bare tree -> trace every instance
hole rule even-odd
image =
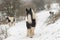
[[[33,2],[36,6],[37,10],[41,10],[44,9],[44,4],[45,6],[44,1],[45,0],[33,0]]]
[[[5,13],[6,12],[8,16],[14,16],[16,12],[16,9],[17,11],[20,7],[20,1],[18,0],[3,0],[4,8]]]

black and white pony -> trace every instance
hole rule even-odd
[[[7,16],[6,19],[9,26],[15,25],[15,19],[16,18],[12,17]]]
[[[27,14],[26,20],[27,32],[27,36],[31,38],[32,38],[34,34],[34,30],[36,25],[36,19],[33,9],[29,8],[30,9],[26,8],[26,16]]]

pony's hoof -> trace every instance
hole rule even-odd
[[[34,37],[29,37],[32,38]]]

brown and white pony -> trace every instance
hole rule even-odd
[[[36,24],[36,19],[35,14],[33,10],[34,9],[28,8],[30,9],[26,8],[26,16],[27,14],[26,20],[27,32],[27,36],[31,38],[33,37]]]
[[[7,22],[9,26],[15,25],[15,18],[13,17],[8,17],[10,16],[6,17]]]

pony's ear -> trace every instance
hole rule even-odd
[[[28,11],[27,7],[26,10],[27,11]]]
[[[31,12],[31,7],[30,10]]]
[[[51,14],[51,10],[49,13]]]

